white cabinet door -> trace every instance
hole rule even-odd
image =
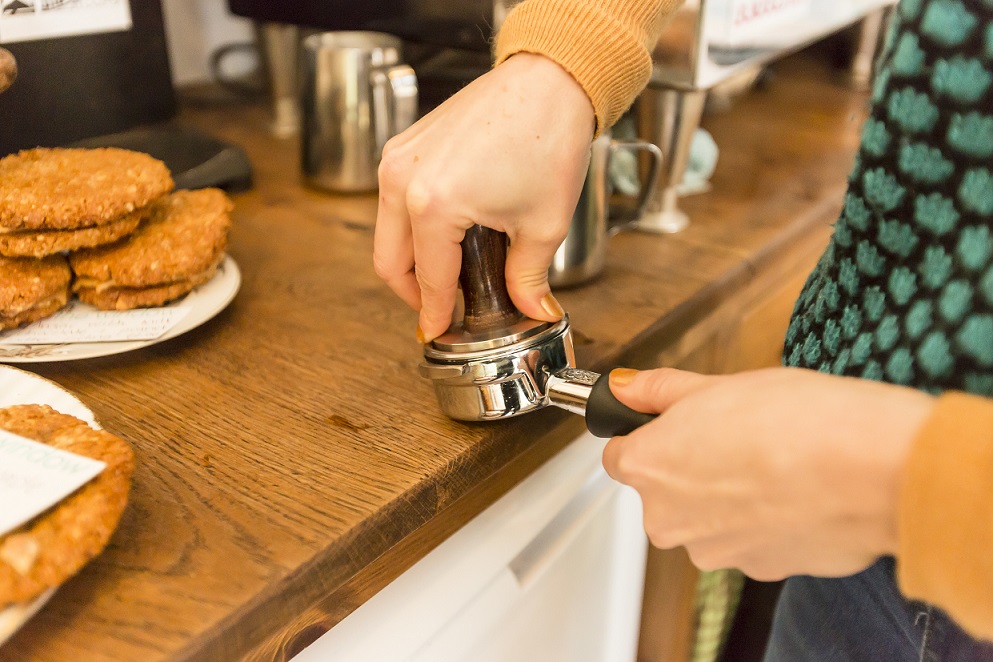
[[[556,456],[299,655],[300,662],[334,661],[391,662],[494,662],[540,660],[544,662],[632,662],[635,658],[647,543],[642,527],[640,501],[635,493],[612,482],[599,466],[603,442],[585,434]]]

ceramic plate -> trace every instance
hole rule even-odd
[[[56,384],[33,374],[12,367],[0,365],[0,408],[17,404],[46,404],[63,413],[69,414],[81,419],[95,427],[100,427],[90,410],[73,395]],[[0,609],[0,645],[8,639],[50,599],[57,589],[51,589],[33,601],[13,605],[5,609]]]
[[[175,337],[199,326],[215,316],[232,301],[241,284],[241,275],[236,263],[230,256],[225,256],[213,278],[195,289],[183,298],[173,302],[169,306],[187,305],[192,309],[173,327],[157,338],[151,340],[131,341],[23,345],[0,345],[0,363],[23,363],[71,361],[122,353],[146,347]],[[94,310],[89,305],[76,303],[80,308]]]

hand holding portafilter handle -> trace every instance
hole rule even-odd
[[[12,54],[6,49],[0,48],[0,92],[4,91],[12,85],[17,76],[17,69],[16,62]]]
[[[514,307],[507,292],[504,271],[508,237],[504,234],[475,224],[468,230],[462,242],[462,267],[460,282],[465,300],[465,313],[462,324],[464,330],[472,334],[487,333],[493,334],[509,328],[522,319],[523,315]],[[608,380],[597,373],[569,367],[545,375],[545,402],[585,416],[589,431],[600,438],[625,435],[656,417],[636,411],[620,403],[610,390]]]

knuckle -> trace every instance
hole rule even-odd
[[[427,273],[422,268],[415,271],[415,277],[420,288],[425,295],[438,297],[449,294],[453,294],[457,289],[457,283],[444,283],[437,280],[435,276]]]
[[[622,437],[616,437],[611,439],[605,447],[603,453],[603,463],[610,476],[622,484],[629,485],[636,481],[638,462],[632,459],[632,448],[631,439]]]
[[[630,452],[625,452],[620,455],[617,461],[616,467],[619,474],[625,479],[623,482],[630,484],[637,481],[637,477],[641,474],[642,466],[638,459]]]
[[[614,438],[606,444],[602,453],[602,463],[604,468],[608,475],[616,480],[620,480],[617,471],[617,455],[619,450],[618,442]]]
[[[383,161],[395,154],[399,149],[402,143],[402,141],[399,134],[389,138],[383,148],[382,153]]]
[[[641,464],[635,457],[629,445],[630,440],[613,440],[604,448],[603,462],[609,473],[616,481],[629,485],[635,483],[640,472]]]
[[[745,574],[757,581],[764,582],[770,582],[777,581],[783,577],[779,574],[772,571],[771,569],[759,564],[743,563],[739,569]]]
[[[436,182],[427,183],[422,180],[414,180],[409,183],[406,193],[406,204],[408,209],[413,216],[412,223],[420,223],[429,213],[444,210],[450,198],[443,186]]]
[[[644,525],[645,531],[652,545],[660,549],[671,549],[679,546],[679,541],[670,530],[662,526],[646,517],[644,521]]]
[[[659,368],[648,372],[648,378],[647,389],[653,398],[661,398],[673,388],[683,376],[682,372],[676,369],[670,368]]]
[[[507,285],[522,289],[531,290],[548,289],[548,270],[537,271],[528,269],[519,271],[512,276],[512,282]]]
[[[695,567],[702,571],[713,571],[721,569],[723,566],[714,558],[709,554],[690,551],[689,554],[691,561]]]
[[[691,544],[687,546],[687,551],[695,566],[701,570],[709,571],[731,569],[731,568],[742,569],[746,565],[750,564],[741,547],[733,542],[725,541],[719,544],[713,541],[706,543],[706,549]],[[752,564],[753,569],[761,564]]]
[[[643,525],[651,543],[661,549],[670,549],[678,546],[682,543],[677,534],[677,529],[655,505],[653,501],[647,501],[643,499]]]
[[[412,215],[412,225],[418,225],[422,224],[424,216],[432,204],[432,195],[431,191],[419,183],[411,183],[406,192],[406,201],[407,208]]]
[[[392,188],[398,188],[403,180],[403,174],[405,170],[405,165],[400,154],[401,149],[393,144],[393,138],[386,145],[383,150],[382,157],[378,169],[378,176],[381,188],[387,189]]]
[[[378,277],[386,281],[389,281],[398,275],[394,263],[388,260],[379,253],[374,252],[373,261],[374,270]]]
[[[568,232],[568,225],[560,226],[560,224],[552,223],[534,222],[527,225],[521,230],[516,233],[518,241],[534,244],[545,247],[556,248],[561,244]],[[512,244],[515,237],[511,237]]]

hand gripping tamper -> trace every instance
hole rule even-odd
[[[597,373],[576,368],[569,316],[554,324],[524,317],[511,302],[505,283],[506,235],[477,225],[468,230],[462,244],[462,267],[460,278],[465,304],[464,320],[453,324],[442,336],[425,345],[420,374],[432,380],[442,411],[453,419],[468,421],[496,420],[519,415],[551,405],[585,416],[588,428],[595,436],[606,437],[626,434],[653,419],[653,415],[637,412],[620,403],[609,390],[608,380]]]

